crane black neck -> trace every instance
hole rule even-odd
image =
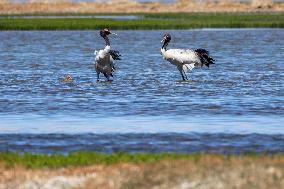
[[[168,45],[171,40],[171,35],[167,33],[167,34],[164,35],[163,40],[163,44],[162,49],[166,50],[167,45]]]
[[[162,49],[165,49],[165,51],[167,47],[169,42],[165,41],[163,44]]]
[[[108,36],[106,35],[103,37],[106,43],[106,46],[110,46],[110,42]]]

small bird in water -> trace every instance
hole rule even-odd
[[[168,61],[172,64],[176,66],[178,70],[179,70],[183,80],[188,80],[186,74],[187,70],[191,70],[195,67],[203,67],[203,65],[209,67],[209,65],[214,64],[214,59],[209,56],[209,52],[207,50],[203,49],[198,49],[194,50],[188,49],[170,49],[168,50],[166,49],[168,45],[171,40],[171,35],[169,34],[165,34],[162,41],[161,41],[163,44],[161,48],[161,53],[164,59]]]
[[[72,75],[68,74],[60,81],[63,82],[72,82],[73,80],[73,79]]]
[[[108,35],[112,34],[117,35],[117,34],[111,32],[109,28],[106,28],[100,31],[100,36],[104,39],[106,44],[104,49],[98,50],[100,51],[95,51],[95,67],[97,74],[97,81],[99,81],[99,76],[101,72],[107,79],[107,81],[110,81],[110,77],[113,77],[113,73],[115,70],[114,63],[113,65],[114,60],[121,60],[120,57],[119,51],[111,50],[110,42],[108,36]]]

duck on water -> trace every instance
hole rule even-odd
[[[183,80],[188,80],[186,73],[188,70],[192,70],[195,67],[203,67],[203,65],[207,66],[208,68],[212,63],[213,65],[215,60],[211,57],[210,58],[209,53],[207,50],[203,49],[198,49],[194,50],[188,49],[171,49],[167,50],[168,45],[171,40],[171,35],[169,34],[165,34],[162,41],[161,41],[163,44],[161,48],[161,53],[164,59],[168,61],[172,64],[176,66],[179,71],[181,75]]]
[[[111,47],[108,35],[112,34],[117,35],[117,34],[111,32],[109,28],[106,28],[100,31],[100,35],[105,41],[105,48],[98,51],[95,51],[95,68],[97,75],[97,81],[99,81],[99,76],[101,72],[106,78],[108,82],[109,80],[110,82],[110,77],[113,77],[113,73],[115,70],[114,64],[114,60],[121,60],[120,57],[119,51],[111,50]]]

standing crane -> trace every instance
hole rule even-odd
[[[161,53],[164,59],[168,61],[172,64],[176,66],[179,71],[181,75],[183,80],[188,80],[186,74],[187,70],[191,70],[195,67],[203,67],[203,65],[207,65],[205,66],[209,67],[209,65],[214,64],[214,59],[209,56],[209,52],[207,50],[203,49],[198,49],[194,50],[188,49],[171,49],[167,50],[168,45],[171,40],[171,35],[169,34],[165,34],[162,41],[161,41],[163,44],[161,48]]]
[[[114,63],[113,65],[114,60],[121,60],[120,57],[119,51],[111,50],[110,42],[108,36],[108,35],[112,34],[117,35],[117,34],[111,32],[109,28],[106,28],[100,31],[100,36],[104,39],[106,44],[105,48],[98,51],[95,51],[95,67],[97,74],[97,81],[99,81],[99,76],[101,72],[107,79],[107,81],[110,81],[110,77],[113,77],[113,73],[115,70]]]

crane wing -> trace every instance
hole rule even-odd
[[[164,52],[164,58],[177,66],[182,67],[182,68],[185,72],[189,70],[191,70],[197,65],[195,64],[200,64],[200,60],[196,53],[192,50],[188,49],[170,49]]]

